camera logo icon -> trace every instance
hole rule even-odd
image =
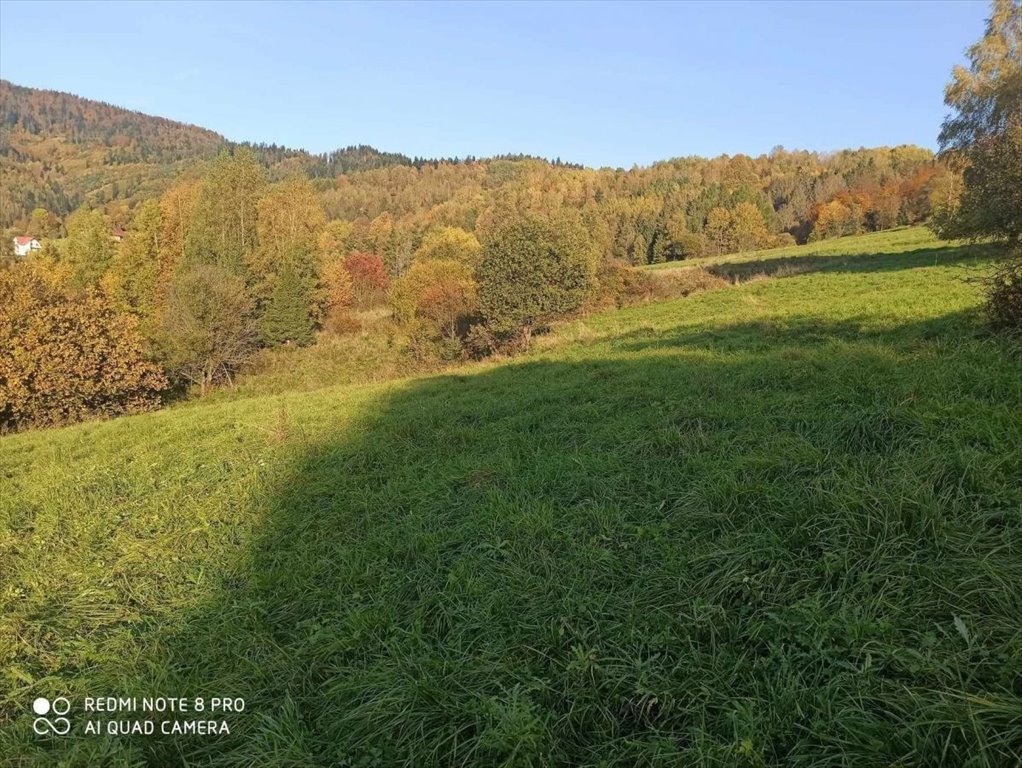
[[[37,716],[33,723],[33,729],[37,735],[51,734],[61,736],[68,734],[72,725],[66,716],[70,710],[71,705],[68,699],[62,696],[55,698],[51,701],[43,697],[36,698],[32,705],[32,710]]]

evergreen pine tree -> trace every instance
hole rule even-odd
[[[271,347],[291,343],[301,346],[311,343],[314,339],[314,327],[310,309],[312,300],[310,288],[296,272],[293,268],[288,267],[281,272],[276,281],[261,322],[261,332],[264,343]]]

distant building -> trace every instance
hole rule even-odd
[[[31,251],[40,249],[42,247],[40,242],[34,238],[26,236],[18,236],[13,239],[15,255],[21,257],[28,255]]]
[[[126,232],[122,229],[118,228],[113,231],[111,235],[112,240],[116,242],[121,242],[124,238],[126,236]]]

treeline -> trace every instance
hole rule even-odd
[[[829,155],[778,149],[762,157],[682,158],[632,170],[597,170],[555,166],[543,161],[494,160],[420,167],[396,166],[339,176],[321,195],[328,217],[350,221],[356,229],[390,239],[379,248],[391,265],[399,265],[420,233],[434,225],[456,226],[474,232],[481,212],[496,201],[534,199],[580,211],[591,225],[604,253],[635,265],[774,246],[917,223],[928,218],[948,184],[947,171],[928,150],[911,147],[853,150]]]
[[[103,208],[119,225],[129,222],[132,209],[144,200],[161,194],[178,175],[200,175],[200,165],[215,158],[219,152],[248,147],[274,180],[298,173],[329,182],[340,175],[394,166],[417,168],[477,162],[475,158],[425,158],[380,151],[367,145],[349,146],[331,152],[318,154],[273,144],[234,143],[209,130],[63,93],[22,87],[0,79],[0,172],[5,180],[0,190],[0,227],[9,227],[22,234],[30,212],[41,207],[63,218],[82,205]],[[523,155],[506,155],[502,159],[514,160],[537,159]],[[556,159],[552,165],[579,168]]]
[[[389,305],[410,354],[445,360],[519,349],[551,321],[588,308],[613,306],[712,287],[720,281],[701,270],[654,272],[631,269],[638,265],[825,238],[925,221],[946,237],[1022,239],[1022,7],[1013,0],[996,0],[986,36],[970,50],[970,68],[957,68],[945,100],[954,111],[943,127],[941,158],[915,147],[848,150],[827,155],[778,148],[765,156],[673,159],[647,168],[593,170],[528,158],[423,162],[398,156],[380,158],[381,167],[317,177],[301,155],[276,147],[231,147],[182,175],[171,187],[112,218],[104,207],[85,205],[68,217],[40,206],[20,221],[27,233],[44,239],[44,248],[0,270],[0,430],[155,408],[169,388],[193,385],[200,393],[229,380],[261,348],[311,344],[318,335],[357,331],[365,310]],[[989,283],[991,324],[1017,333],[1022,326],[1022,263],[1007,260]],[[369,147],[348,151],[359,162],[375,162]],[[111,227],[127,223],[127,239],[115,243]]]
[[[361,329],[361,312],[389,306],[409,354],[418,359],[451,360],[519,349],[553,320],[586,308],[618,306],[659,296],[680,295],[723,282],[697,270],[678,276],[639,272],[609,258],[586,211],[566,205],[559,197],[505,195],[493,200],[475,217],[474,230],[438,223],[411,236],[381,222],[329,220],[313,182],[301,175],[273,183],[251,149],[244,148],[220,156],[200,179],[178,183],[160,197],[139,205],[123,242],[111,237],[111,221],[101,210],[81,208],[61,224],[51,213],[36,210],[31,223],[39,232],[65,230],[65,236],[45,239],[43,248],[22,259],[10,258],[0,273],[0,347],[13,351],[0,360],[0,429],[65,423],[90,416],[156,408],[169,388],[192,385],[200,393],[226,382],[261,348],[309,345],[321,334],[343,334]]]
[[[320,155],[276,145],[234,145],[212,132],[61,93],[24,88],[0,80],[4,116],[0,126],[0,166],[6,182],[0,190],[0,225],[22,235],[33,210],[41,207],[63,218],[82,205],[104,208],[118,226],[128,225],[135,207],[165,190],[176,176],[197,177],[218,152],[247,146],[274,181],[297,173],[314,179],[328,217],[356,222],[389,214],[396,229],[413,237],[437,223],[473,230],[479,213],[503,194],[550,194],[604,222],[607,244],[614,256],[639,264],[886,228],[926,220],[946,181],[945,170],[928,150],[910,147],[851,150],[828,155],[779,149],[761,157],[677,158],[646,168],[596,170],[517,154],[491,158],[429,159],[382,152],[367,146],[353,146]]]

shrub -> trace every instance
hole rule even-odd
[[[429,321],[443,337],[454,338],[468,316],[475,311],[476,299],[476,285],[469,267],[456,261],[443,259],[415,262],[407,273],[396,282],[392,291],[391,301],[396,319],[406,325],[417,319]]]
[[[5,351],[0,357],[0,430],[57,425],[97,416],[108,416],[152,410],[160,406],[160,392],[167,387],[167,380],[159,366],[145,358],[143,341],[134,315],[117,311],[111,298],[91,288],[77,294],[67,294],[22,264],[0,272],[0,349]]]
[[[604,260],[598,266],[594,280],[594,286],[584,306],[585,311],[590,312],[622,306],[621,299],[629,272],[633,271],[626,262],[619,260]]]
[[[477,323],[470,326],[463,341],[463,347],[469,356],[476,359],[487,357],[497,351],[499,347],[498,341],[483,323]]]
[[[679,235],[671,244],[668,255],[668,260],[680,260],[685,259],[698,258],[706,255],[708,251],[706,239],[703,235],[696,233],[686,232]]]
[[[1001,264],[986,284],[986,310],[991,326],[996,330],[1022,335],[1022,251],[1018,251],[1012,259]]]
[[[632,306],[655,300],[683,297],[696,292],[715,289],[729,285],[726,280],[700,268],[684,268],[653,271],[633,268],[621,262],[604,262],[597,273],[597,287],[586,306],[591,309]]]
[[[484,245],[483,256],[478,272],[480,313],[492,333],[506,337],[519,336],[527,342],[533,331],[554,319],[578,309],[588,297],[594,285],[595,259],[587,235],[579,221],[567,218],[547,218],[524,212],[512,212],[494,225]]]
[[[345,258],[345,266],[351,279],[352,294],[356,306],[364,308],[383,302],[386,296],[389,280],[383,259],[380,255],[362,252],[352,252]]]
[[[430,322],[416,319],[406,326],[407,336],[406,352],[418,363],[422,363],[438,361],[454,361],[464,358],[465,352],[460,339],[456,337],[450,337],[439,334],[434,324]]]
[[[207,264],[176,276],[169,288],[166,304],[160,316],[160,341],[168,368],[176,377],[199,385],[201,394],[205,394],[209,387],[223,380],[230,381],[233,371],[248,360],[256,348],[256,334],[252,317],[253,307],[242,280],[231,272]]]
[[[651,299],[667,299],[687,296],[693,293],[725,287],[729,285],[728,281],[701,268],[689,268],[674,270],[664,270],[655,275],[649,288]]]
[[[358,333],[362,331],[364,326],[362,322],[357,316],[350,312],[345,310],[339,310],[328,313],[322,329],[328,333],[335,335],[344,335]]]

